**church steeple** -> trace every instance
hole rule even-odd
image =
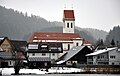
[[[63,21],[64,25],[63,28],[63,33],[74,33],[75,25],[75,21],[74,10],[64,10],[63,17]]]

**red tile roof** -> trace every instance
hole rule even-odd
[[[79,34],[67,33],[60,33],[46,32],[35,32],[29,40],[28,42],[33,42],[33,40],[63,40],[67,41],[72,39],[75,38],[80,38],[80,35]]]
[[[85,39],[83,43],[86,44],[92,44],[88,41],[86,40]]]
[[[64,15],[63,20],[75,20],[74,11],[75,10],[64,10]]]

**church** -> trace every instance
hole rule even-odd
[[[81,36],[79,34],[75,33],[75,15],[74,15],[74,10],[65,10],[63,11],[63,32],[35,32],[35,33],[33,33],[33,35],[30,37],[30,39],[28,40],[28,51],[27,51],[27,55],[29,58],[27,58],[31,60],[31,58],[33,59],[34,58],[37,57],[38,58],[39,57],[40,59],[37,60],[41,60],[41,58],[44,58],[44,59],[42,59],[44,61],[46,59],[46,57],[48,57],[48,59],[47,59],[50,65],[50,62],[49,61],[51,61],[51,58],[52,58],[53,61],[55,61],[70,51],[69,50],[73,49],[73,47],[75,47],[75,46],[83,46],[88,44],[90,46],[90,45],[93,45],[89,43],[88,42],[86,43],[86,41],[83,38],[81,38]],[[34,50],[38,50],[38,49],[40,50],[39,48],[43,48],[43,47],[46,48],[46,50],[49,50],[46,52],[45,51],[43,52],[43,51],[40,51],[39,52],[37,51],[37,53],[34,52],[29,50],[33,50],[34,49]],[[52,45],[54,45],[54,48],[52,47],[52,51],[54,49],[54,50],[57,50],[57,51],[51,52],[51,48],[50,48],[51,46],[50,46],[52,42]],[[55,48],[55,45],[56,45],[56,47],[58,47],[57,45],[59,45],[59,48],[61,48],[61,52],[60,52],[60,49],[57,48]],[[43,57],[41,53],[44,53],[44,56]],[[46,65],[46,63],[43,63],[43,65],[45,64]],[[55,57],[52,56],[54,55]],[[59,51],[58,53],[57,51]],[[38,53],[40,54],[38,55]],[[47,54],[45,55],[45,53]],[[34,64],[35,66],[36,64]],[[43,46],[43,45],[45,45]],[[60,46],[60,45],[62,45]],[[48,51],[50,51],[48,52]],[[50,58],[50,57],[52,57]],[[49,45],[50,44],[50,45]],[[41,45],[42,45],[42,46]],[[40,55],[41,55],[41,56]],[[34,61],[34,60],[33,60]]]

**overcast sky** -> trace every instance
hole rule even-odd
[[[65,9],[73,9],[75,12],[75,16],[76,22],[75,20],[76,26],[83,28],[95,28],[103,30],[108,31],[114,27],[120,24],[120,0],[0,0],[0,5],[5,6],[7,8],[11,8],[16,10],[21,11],[24,13],[26,12],[30,15],[31,14],[37,15],[44,18],[49,21],[61,21],[62,23],[63,11]]]

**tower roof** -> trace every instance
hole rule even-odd
[[[63,20],[75,20],[74,11],[75,10],[64,10]]]

